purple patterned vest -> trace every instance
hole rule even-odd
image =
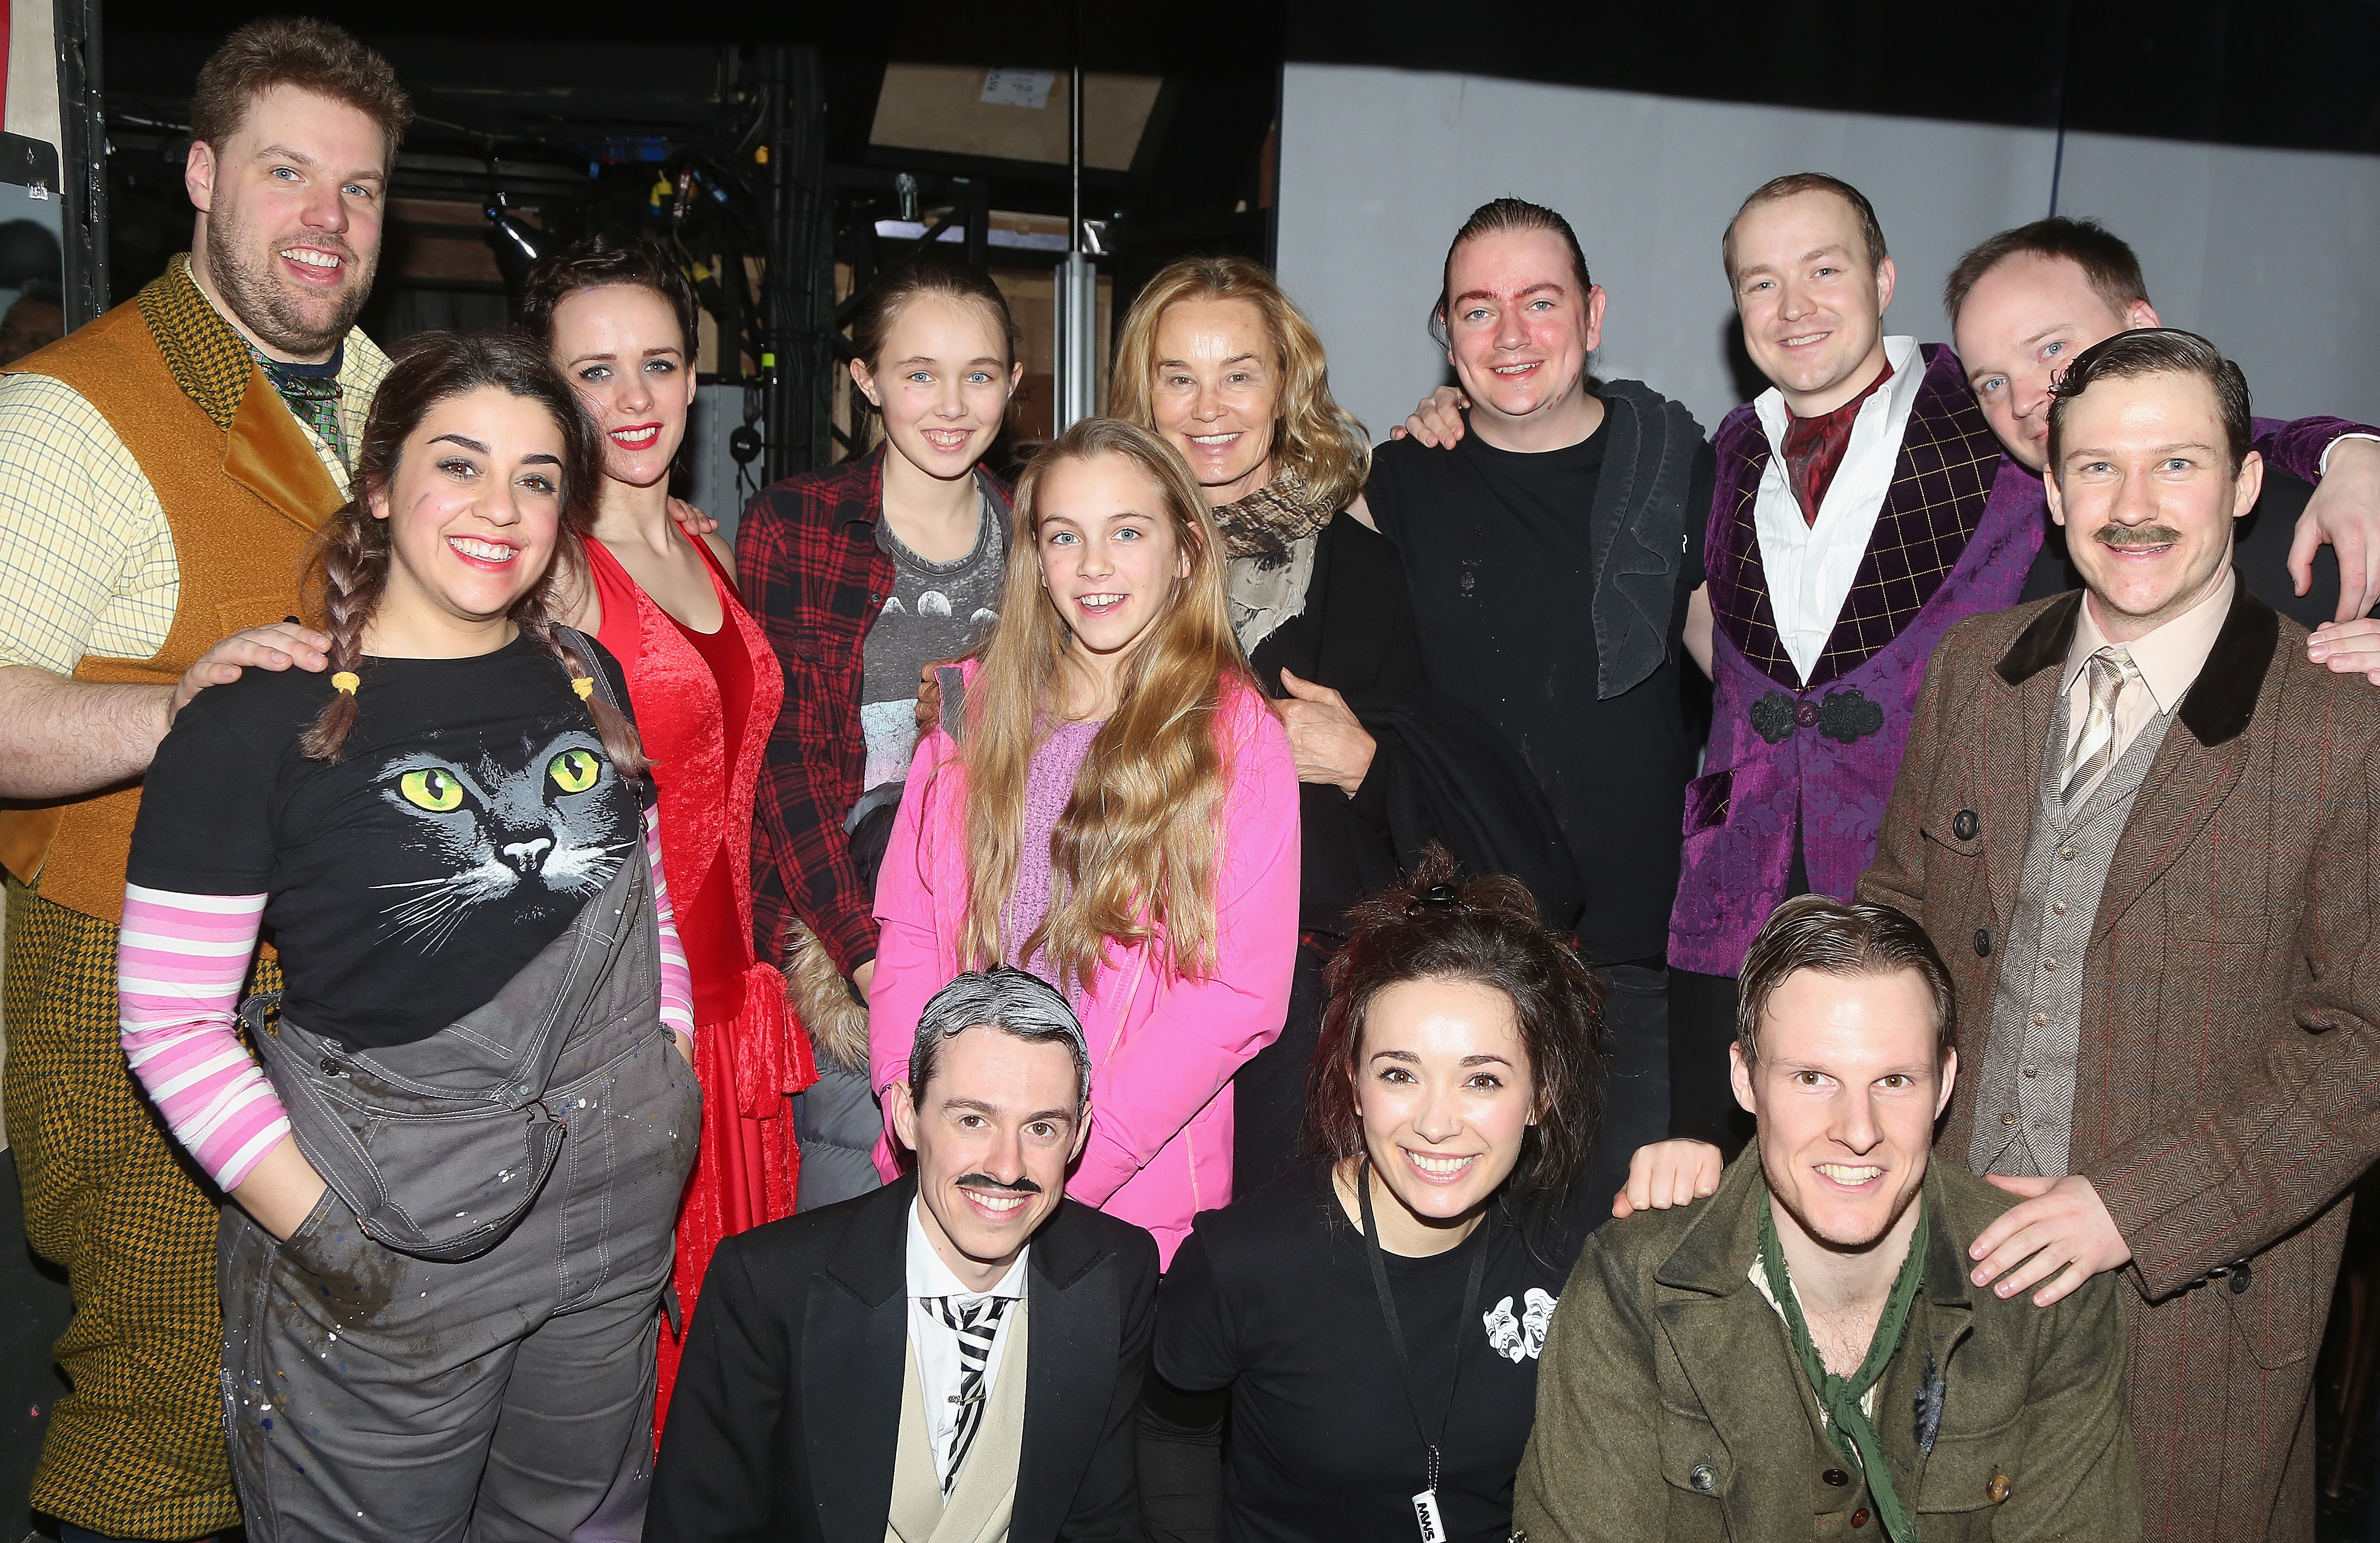
[[[2003,456],[1949,347],[1929,344],[1922,351],[1926,366],[1874,534],[1834,630],[1806,686],[1779,639],[1754,522],[1756,492],[1772,453],[1753,407],[1738,407],[1712,440],[1719,466],[1706,548],[1714,634],[1715,695],[1705,772],[1687,788],[1682,872],[1671,925],[1669,963],[1699,973],[1734,977],[1752,939],[1785,894],[1798,825],[1810,884],[1815,892],[1847,897],[1870,859],[1925,668],[1939,639],[1961,618],[2014,604],[2044,540],[2042,482]]]

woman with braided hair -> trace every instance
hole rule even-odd
[[[372,405],[349,503],[322,526],[310,568],[310,592],[332,644],[329,674],[248,674],[185,709],[152,766],[130,857],[119,975],[126,1056],[176,1137],[229,1197],[220,1233],[226,1428],[251,1538],[446,1537],[493,1526],[515,1537],[634,1538],[649,1478],[656,1336],[678,1201],[699,1132],[689,986],[666,894],[650,781],[616,662],[593,640],[546,619],[556,547],[589,529],[602,462],[595,431],[540,347],[523,337],[428,334],[404,348]],[[273,934],[286,979],[280,1002],[237,1002],[241,969],[261,928]]]

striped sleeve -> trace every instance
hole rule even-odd
[[[129,884],[119,946],[121,1043],[132,1071],[164,1117],[173,1135],[224,1191],[233,1191],[276,1143],[290,1133],[290,1123],[262,1070],[236,1036],[236,1008],[259,933],[265,894],[225,896],[177,893]]]
[[[685,950],[677,930],[663,870],[657,806],[645,811],[646,849],[650,863],[660,938],[660,1018],[664,1025],[692,1039],[695,1029],[690,973]]]

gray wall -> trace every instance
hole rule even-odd
[[[1284,73],[1278,255],[1281,278],[1316,322],[1329,348],[1334,393],[1380,439],[1446,371],[1425,327],[1449,237],[1473,207],[1505,193],[1548,204],[1570,217],[1610,299],[1597,374],[1645,380],[1688,405],[1709,430],[1742,398],[1728,353],[1733,316],[1717,250],[1720,232],[1744,193],[1774,175],[1813,168],[1847,177],[1876,202],[1900,273],[1891,330],[1947,341],[1938,287],[1957,256],[1982,237],[2047,213],[2056,141],[2046,131],[1698,102],[1604,91],[1366,67],[1291,65]],[[2260,151],[2076,134],[2067,141],[2059,212],[2099,216],[2139,250],[2164,321],[2206,332],[2243,364],[2262,411],[2283,418],[2326,410],[2371,420],[2380,399],[2380,158]]]

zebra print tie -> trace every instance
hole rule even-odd
[[[2095,786],[2115,759],[2114,706],[2125,686],[2142,677],[2127,649],[2109,645],[2094,653],[2088,661],[2088,703],[2081,731],[2069,749],[2061,785],[2061,802],[2070,808]]]
[[[959,1406],[941,1485],[946,1501],[981,1423],[985,1403],[985,1378],[989,1356],[1002,1318],[1012,1298],[988,1295],[971,1300],[945,1295],[933,1299],[941,1321],[957,1334],[962,1361],[960,1391],[951,1401]]]

